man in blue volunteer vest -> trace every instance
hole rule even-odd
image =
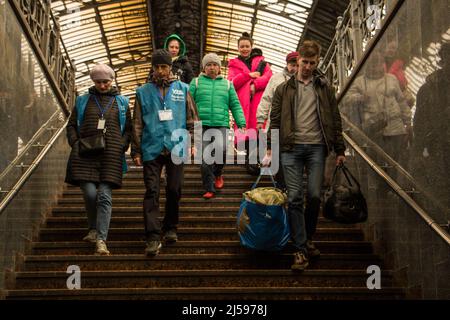
[[[164,49],[157,49],[152,56],[152,67],[154,72],[150,81],[136,90],[136,97],[133,124],[133,136],[131,156],[137,166],[143,166],[146,191],[143,204],[145,231],[147,245],[145,251],[147,255],[157,255],[161,246],[161,233],[166,242],[177,242],[177,227],[179,215],[179,202],[181,195],[181,188],[183,180],[183,163],[174,162],[173,157],[187,157],[186,148],[179,148],[180,142],[173,138],[173,133],[184,129],[193,132],[194,122],[198,120],[198,114],[194,101],[190,95],[188,86],[175,78],[171,71],[172,59],[170,53]],[[159,205],[161,169],[166,166],[167,177],[165,215],[161,225],[158,219],[160,215]],[[187,143],[188,135],[182,135],[183,143]]]

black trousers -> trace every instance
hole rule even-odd
[[[144,215],[145,233],[147,241],[154,240],[160,240],[161,236],[161,232],[177,228],[179,217],[179,203],[181,196],[181,190],[183,182],[183,164],[176,165],[172,162],[170,153],[167,155],[159,155],[156,159],[144,162],[144,181],[146,189],[143,206]],[[163,166],[165,166],[167,176],[165,213],[162,225],[159,219],[160,215],[160,207],[159,203],[160,193],[160,177]]]

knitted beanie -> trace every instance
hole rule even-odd
[[[210,63],[214,63],[218,65],[219,67],[221,66],[221,62],[219,57],[217,54],[213,53],[209,53],[205,55],[202,60],[202,64],[203,70],[207,64]]]
[[[165,64],[166,65],[172,65],[172,58],[170,52],[165,49],[158,49],[152,53],[152,64],[153,66]]]
[[[98,80],[112,80],[115,78],[115,74],[113,69],[107,65],[103,64],[97,64],[91,69],[90,73],[90,77],[93,81]]]
[[[290,52],[286,57],[286,62],[289,63],[291,61],[296,61],[299,56],[299,53],[296,51],[292,52]]]

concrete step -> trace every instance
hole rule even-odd
[[[215,240],[238,240],[237,228],[199,228],[178,228],[178,235],[180,240],[202,240],[206,241]],[[41,228],[39,241],[80,241],[86,234],[86,228]],[[352,241],[363,240],[363,235],[362,230],[342,227],[338,228],[322,228],[318,228],[314,239],[318,241],[329,240]],[[136,241],[144,239],[144,227],[138,228],[110,228],[108,236],[108,240],[117,241],[121,240],[128,241]]]
[[[236,215],[237,209],[235,214],[227,216],[181,216],[179,222],[179,227],[198,227],[202,228],[209,227],[235,227],[237,223]],[[65,216],[51,217],[47,218],[45,226],[49,228],[84,228],[88,225],[86,216],[82,214],[77,216]],[[111,219],[110,226],[112,228],[138,228],[143,226],[144,222],[142,211],[141,214],[133,216],[117,216],[113,215]],[[354,228],[354,225],[349,225],[339,224],[323,218],[319,218],[318,225],[321,227],[333,227]],[[162,217],[158,220],[162,221]]]
[[[243,173],[246,175],[251,175],[247,173],[245,165],[241,164],[225,164],[223,172],[225,173],[223,174],[238,173]],[[195,173],[200,172],[200,165],[198,164],[185,164],[184,167],[184,172],[187,173]],[[127,163],[129,164],[128,170],[126,174],[135,173],[142,173],[143,171],[143,167],[137,167],[131,164],[131,163]]]
[[[222,206],[226,205],[233,206],[239,206],[243,196],[233,197],[229,197],[217,196],[211,201],[198,196],[199,197],[183,197],[180,201],[181,206],[185,205],[216,206]],[[117,206],[135,206],[142,207],[143,201],[143,197],[132,197],[131,195],[128,197],[123,197],[115,196],[113,199],[113,204]],[[58,200],[58,206],[63,207],[84,206],[84,200],[80,197],[81,194],[73,198],[65,197]],[[166,197],[160,199],[160,203],[162,204],[166,203]]]
[[[145,192],[145,188],[142,184],[142,187],[138,188],[125,188],[113,190],[113,203],[116,196],[121,197],[126,197],[139,198],[143,199]],[[250,190],[250,186],[240,186],[235,188],[231,188],[227,187],[218,191],[216,197],[217,198],[221,197],[232,198],[241,197],[243,192]],[[198,187],[194,188],[183,188],[181,202],[187,197],[196,198],[200,199],[204,192],[203,187]],[[68,186],[64,191],[63,195],[64,199],[70,199],[83,197],[79,187],[72,186]],[[164,186],[160,191],[161,199],[162,201],[165,197],[166,192]]]
[[[253,270],[249,269],[235,270],[221,269],[217,270],[132,270],[126,271],[122,270],[112,271],[81,271],[81,288],[140,288],[209,287],[235,287],[239,286],[246,287],[317,287],[325,284],[329,287],[361,287],[365,285],[368,277],[366,270],[307,270],[301,273],[294,272],[289,269],[281,270]],[[15,289],[67,289],[66,281],[69,276],[66,272],[41,271],[37,272],[16,272],[16,284]],[[384,287],[392,287],[392,272],[386,271],[382,273],[381,282]]]
[[[231,180],[226,182],[224,188],[240,188],[249,189],[252,185],[254,181]],[[122,185],[123,188],[144,188],[144,183],[143,179],[124,179]],[[200,178],[196,180],[185,180],[183,184],[183,188],[199,188],[203,189],[202,186],[202,182]],[[265,186],[272,186],[273,184],[268,181],[262,181],[257,185],[262,187]],[[68,189],[73,188],[79,188],[74,186],[68,186]]]
[[[25,263],[21,271],[54,271],[65,272],[70,265],[78,265],[81,271],[128,270],[192,270],[199,269],[203,270],[222,269],[232,270],[241,269],[289,269],[293,262],[293,255],[285,253],[259,253],[229,254],[170,254],[162,253],[154,257],[147,257],[143,253],[135,255],[129,254],[121,255],[115,254],[108,256],[84,255],[37,256],[29,255],[24,258]],[[383,268],[382,262],[379,257],[373,254],[322,254],[319,259],[311,260],[308,270],[325,269],[343,269],[347,270],[364,269],[371,265],[377,265]]]
[[[252,182],[256,181],[257,177],[252,175],[241,172],[232,172],[224,171],[223,175],[225,183],[228,181],[234,181],[236,180]],[[201,179],[201,174],[200,167],[195,171],[186,171],[184,174],[184,180],[196,180]],[[129,172],[124,175],[124,180],[143,180],[143,172]],[[270,177],[266,176],[261,178],[260,182],[270,182]]]
[[[385,288],[378,290],[369,290],[366,286],[362,287],[339,288],[323,286],[313,287],[261,287],[249,288],[240,286],[238,287],[210,287],[188,288],[134,288],[120,289],[112,288],[69,290],[65,289],[19,290],[10,290],[6,292],[8,300],[20,299],[25,300],[40,299],[95,300],[137,299],[156,300],[239,300],[243,299],[258,300],[262,299],[275,300],[321,300],[325,299],[342,300],[365,300],[372,299],[387,300],[400,299],[404,297],[404,293],[401,287]]]
[[[242,246],[239,241],[179,241],[173,244],[164,246],[160,252],[171,254],[212,254],[231,253],[235,254],[240,253],[251,253],[252,251]],[[32,255],[93,255],[96,246],[92,243],[80,241],[74,241],[72,242],[34,242],[33,245]],[[371,243],[366,241],[314,241],[316,247],[324,254],[371,254],[373,251]],[[143,241],[107,241],[108,249],[114,254],[142,254],[146,245]],[[296,251],[289,242],[283,250],[284,253],[292,253]]]

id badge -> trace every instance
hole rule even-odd
[[[168,121],[173,120],[172,110],[168,109],[170,110],[159,110],[159,120],[162,121]]]
[[[98,130],[102,130],[105,129],[105,125],[106,121],[105,119],[99,119],[97,128]]]

